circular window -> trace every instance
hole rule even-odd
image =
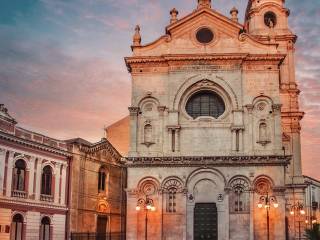
[[[225,104],[223,100],[219,95],[214,92],[210,91],[203,91],[196,93],[189,98],[186,105],[186,112],[194,119],[201,116],[208,116],[216,118],[220,117],[225,111]]]
[[[270,11],[266,13],[265,12],[264,19],[265,25],[269,27],[274,27],[276,25],[277,21],[277,19],[276,14]]]
[[[197,40],[201,43],[203,44],[207,44],[211,42],[212,41],[214,37],[214,33],[208,28],[204,27],[197,31],[196,36]]]

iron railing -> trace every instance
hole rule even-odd
[[[71,240],[125,240],[125,233],[111,233],[105,234],[88,232],[86,233],[71,233]]]

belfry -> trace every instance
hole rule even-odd
[[[210,240],[285,239],[296,234],[290,230],[295,223],[290,217],[289,208],[303,198],[303,183],[301,170],[300,123],[304,113],[299,111],[298,96],[299,92],[295,79],[294,64],[294,46],[296,38],[287,25],[289,13],[282,0],[249,0],[244,24],[239,23],[237,8],[230,9],[230,17],[224,16],[211,7],[211,0],[198,0],[197,9],[187,16],[177,19],[177,9],[171,11],[171,22],[166,28],[166,35],[147,45],[132,45],[133,55],[124,59],[132,78],[132,100],[130,109],[130,152],[127,160],[128,176],[127,201],[127,239],[206,239]]]

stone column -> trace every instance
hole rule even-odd
[[[34,199],[34,191],[33,193],[34,185],[34,174],[35,170],[34,172],[35,166],[35,157],[31,157],[30,161],[29,176],[28,190],[27,191],[29,196],[27,197],[32,197],[30,198]]]
[[[14,153],[13,151],[9,151],[9,155],[7,169],[6,187],[6,196],[9,197],[11,196],[12,186],[12,179],[14,164],[13,165],[14,157]]]
[[[231,130],[232,134],[232,151],[236,151],[236,140],[237,142],[236,130],[234,129]]]
[[[56,163],[54,171],[54,184],[55,182],[54,187],[54,203],[59,203],[59,190],[60,174],[60,170],[61,164]]]
[[[175,133],[175,146],[176,152],[180,152],[180,128],[176,128]]]
[[[254,191],[255,190],[251,189],[249,197],[250,197],[250,229],[249,227],[250,231],[250,235],[248,236],[250,236],[249,240],[254,240],[254,218],[255,208],[254,195]]]
[[[303,183],[304,181],[302,176],[302,172],[301,153],[301,140],[300,131],[301,129],[299,119],[295,119],[297,120],[292,124],[291,128],[292,130],[292,151],[293,155],[292,164],[293,171],[292,174],[294,178],[294,183]]]
[[[40,200],[41,187],[41,183],[42,167],[42,159],[38,158],[36,162],[37,162],[36,167],[36,182],[35,180],[36,187],[35,196],[35,200]]]
[[[244,148],[243,139],[243,133],[244,129],[240,129],[239,132],[239,151],[242,152]]]
[[[62,165],[62,174],[61,178],[62,176],[61,183],[61,194],[60,203],[63,205],[65,205],[66,193],[66,182],[67,178],[66,173],[67,165]]]
[[[134,240],[139,239],[138,236],[138,214],[136,210],[137,202],[137,196],[135,190],[127,190],[127,221],[126,228],[127,239],[131,239]]]
[[[253,127],[253,115],[252,113],[254,106],[251,104],[247,105],[246,106],[248,117],[248,145],[246,151],[251,152],[252,154],[254,144]]]
[[[130,117],[130,145],[129,156],[136,156],[137,152],[137,148],[138,138],[137,140],[138,134],[138,119],[139,107],[129,107]]]
[[[5,168],[5,160],[7,151],[4,149],[0,149],[0,196],[4,195],[3,194],[3,186],[4,182]]]
[[[280,151],[282,150],[282,135],[281,118],[281,104],[274,104],[272,107],[274,114],[274,137],[275,135],[274,148],[275,150]]]

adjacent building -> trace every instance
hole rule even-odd
[[[70,235],[72,239],[87,239],[88,236],[94,239],[124,239],[125,235],[126,195],[124,191],[126,187],[126,170],[121,161],[121,156],[117,150],[113,147],[107,139],[103,138],[100,142],[93,144],[81,139],[73,139],[67,141],[70,146],[73,156],[71,165],[70,182],[71,187],[70,194],[70,223],[69,227],[70,231]]]
[[[68,208],[69,170],[72,154],[68,151],[66,143],[22,128],[17,126],[17,122],[10,116],[7,109],[1,103],[0,108],[0,240],[32,240],[36,239],[45,240],[64,240],[66,236],[67,226]]]

